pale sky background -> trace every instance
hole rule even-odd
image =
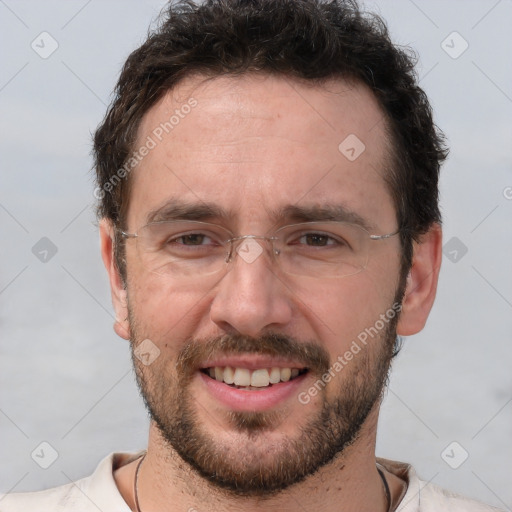
[[[0,491],[35,490],[68,482],[90,474],[101,458],[113,451],[130,451],[145,448],[148,420],[133,379],[127,342],[117,338],[112,329],[113,317],[107,279],[100,260],[97,229],[95,225],[90,134],[102,118],[123,61],[141,42],[164,1],[31,1],[0,0],[1,73],[0,78],[0,235]],[[449,139],[452,153],[441,174],[441,196],[446,248],[437,300],[424,332],[408,339],[395,365],[380,421],[377,455],[413,463],[421,478],[508,510],[512,509],[512,374],[510,370],[512,355],[512,177],[511,150],[512,132],[511,1],[394,0],[365,2],[369,9],[379,11],[388,22],[395,43],[412,46],[420,55],[418,73],[435,110],[436,120]],[[30,456],[44,441],[50,444],[58,457],[46,470],[40,467]],[[31,250],[45,236],[58,250],[45,264]],[[40,32],[48,32],[59,46],[46,60],[32,49],[31,42],[46,37],[45,49],[51,49],[51,40]],[[455,249],[459,259],[451,262]]]

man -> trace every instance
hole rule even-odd
[[[115,98],[95,137],[102,256],[109,274],[118,335],[131,342],[138,384],[151,416],[148,449],[136,454],[115,454],[104,460],[90,478],[52,490],[3,498],[1,511],[223,511],[232,510],[405,511],[484,511],[493,509],[421,481],[408,464],[374,458],[378,413],[392,359],[399,349],[399,338],[422,330],[434,301],[441,260],[441,233],[437,183],[439,168],[446,155],[441,134],[434,127],[428,101],[414,79],[412,61],[390,43],[384,24],[377,18],[364,17],[350,2],[321,3],[311,0],[224,0],[171,5],[162,26],[128,59],[120,76]]]

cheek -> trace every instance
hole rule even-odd
[[[191,335],[201,320],[201,311],[203,304],[204,291],[200,287],[174,283],[167,277],[150,273],[134,267],[128,269],[128,297],[132,314],[137,326],[137,335],[146,337],[158,344],[161,350],[166,350],[165,344],[170,345],[170,340],[174,346]]]
[[[396,285],[393,279],[388,278],[366,271],[357,275],[340,279],[338,283],[334,283],[315,289],[309,288],[305,296],[302,314],[307,315],[319,340],[324,340],[324,344],[333,359],[345,353],[362,332],[375,325],[376,321],[392,306]]]

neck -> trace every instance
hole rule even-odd
[[[305,480],[270,498],[256,498],[235,496],[226,491],[215,486],[200,476],[172,450],[162,438],[157,428],[151,424],[148,451],[139,472],[138,489],[140,512],[202,511],[223,512],[242,509],[247,512],[264,512],[272,510],[296,511],[299,503],[301,509],[325,512],[387,511],[387,502],[382,480],[376,467],[375,454],[376,413],[372,413],[367,420],[357,441],[332,462]],[[136,461],[129,469],[121,468],[117,473],[124,469],[123,475],[115,475],[120,490],[127,503],[135,510],[133,491]]]

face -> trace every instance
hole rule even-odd
[[[345,277],[294,276],[283,272],[264,240],[255,258],[244,258],[240,252],[219,272],[203,276],[181,272],[157,273],[146,267],[137,238],[126,240],[128,325],[134,350],[143,342],[151,357],[144,362],[134,357],[138,381],[156,427],[164,441],[205,478],[232,493],[267,497],[314,473],[368,433],[369,412],[376,409],[385,382],[396,333],[397,305],[404,291],[399,279],[400,245],[397,236],[372,242],[365,270]],[[152,138],[156,143],[133,171],[130,204],[125,225],[134,234],[152,218],[194,219],[221,225],[235,235],[269,235],[282,226],[314,218],[324,220],[326,208],[343,210],[347,218],[365,222],[374,234],[393,233],[397,228],[396,214],[383,178],[388,160],[383,115],[372,94],[364,86],[338,81],[314,87],[276,77],[248,75],[241,78],[189,79],[169,93],[145,115],[139,133],[139,147]],[[258,375],[248,389],[224,382],[231,379],[230,366],[238,383]],[[265,387],[266,370],[280,381]],[[256,238],[245,249],[253,252]],[[176,114],[171,127],[163,124]]]

